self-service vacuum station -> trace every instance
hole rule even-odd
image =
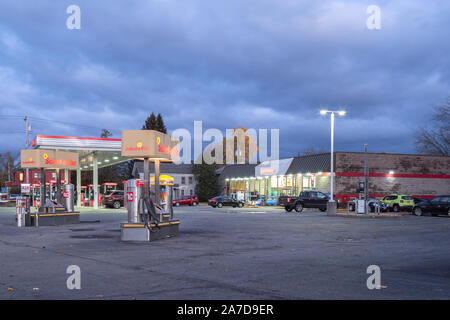
[[[144,180],[134,179],[128,180],[126,184],[125,199],[127,203],[128,215],[128,223],[121,223],[121,241],[142,241],[146,242],[171,237],[178,235],[180,221],[173,218],[172,197],[173,192],[172,185],[166,185],[164,201],[161,201],[160,178],[160,161],[171,162],[179,156],[178,148],[179,140],[172,137],[166,134],[152,130],[131,130],[127,131],[122,131],[122,156],[132,158],[144,160]],[[155,163],[155,172],[154,187],[152,191],[150,188],[150,179],[149,164],[151,160]]]
[[[40,188],[40,198],[38,212],[32,214],[30,211],[31,200],[29,196],[24,195],[18,203],[16,207],[17,223],[18,226],[44,226],[68,224],[75,224],[80,222],[80,217],[79,212],[74,212],[74,185],[67,183],[61,186],[61,169],[68,170],[78,169],[79,165],[79,159],[77,153],[54,150],[30,149],[21,150],[21,168],[38,168],[41,170],[40,175],[41,179]],[[56,170],[56,195],[54,199],[47,199],[46,177],[45,170]],[[52,190],[49,186],[49,196]]]

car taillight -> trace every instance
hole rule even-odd
[[[287,198],[287,202],[290,202],[291,198]]]

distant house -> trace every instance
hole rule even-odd
[[[193,164],[177,164],[165,162],[160,162],[160,174],[168,175],[174,178],[174,199],[187,195],[194,195],[196,183],[195,178],[193,172]],[[133,168],[132,174],[134,178],[139,179],[144,179],[143,161],[136,161]],[[150,162],[150,176],[154,178],[154,163]]]

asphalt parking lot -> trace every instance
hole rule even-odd
[[[119,223],[127,221],[125,210],[104,209],[97,211],[82,209],[80,225],[17,228],[14,224],[14,208],[0,208],[0,299],[450,299],[450,219],[446,217],[412,216],[372,219],[330,217],[323,213],[309,211],[299,214],[274,208],[229,208],[215,209],[204,206],[175,208],[175,216],[181,220],[179,237],[147,243],[120,243]],[[65,270],[71,264],[81,268],[81,290],[68,290],[66,284],[68,276]],[[366,271],[369,265],[378,265],[381,269],[381,289],[369,290],[365,284],[369,275]]]

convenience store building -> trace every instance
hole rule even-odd
[[[250,198],[250,194],[254,193],[268,197],[290,196],[297,195],[302,191],[313,190],[329,193],[330,187],[330,153],[320,153],[322,154],[309,155],[263,162],[259,164],[247,164],[229,165],[222,168],[219,177],[221,193],[228,195],[235,193],[241,194],[247,202]],[[406,194],[424,198],[431,198],[439,194],[450,194],[450,157],[421,155],[378,153],[367,153],[369,196],[379,198],[391,193]],[[364,153],[352,152],[335,152],[334,156],[335,188],[335,200],[344,201],[358,196],[356,191],[360,182],[364,180]]]

